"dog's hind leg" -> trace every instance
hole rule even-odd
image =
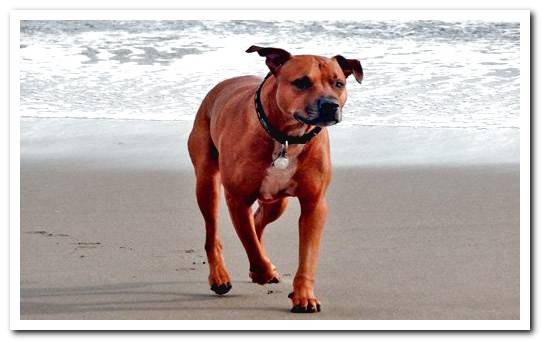
[[[283,198],[279,200],[271,203],[258,202],[260,203],[254,215],[255,226],[257,237],[260,243],[263,250],[265,250],[262,238],[265,227],[279,218],[285,210],[287,206],[287,198]],[[273,263],[272,266],[273,270],[276,271],[276,268]],[[279,277],[276,278],[279,280]]]
[[[196,121],[188,141],[188,147],[196,175],[196,191],[197,201],[205,222],[206,235],[205,242],[205,248],[208,260],[210,271],[208,279],[211,289],[217,294],[222,295],[228,292],[231,288],[231,279],[226,269],[222,251],[222,245],[219,237],[218,228],[219,199],[220,195],[220,177],[218,165],[218,155],[210,137],[208,122],[205,122],[205,117]]]

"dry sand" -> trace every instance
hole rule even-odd
[[[443,165],[335,167],[333,182],[328,194],[330,210],[322,245],[316,288],[323,310],[320,314],[302,315],[289,313],[288,295],[297,264],[297,221],[299,210],[296,198],[291,198],[289,208],[282,218],[268,227],[265,239],[268,252],[284,278],[280,284],[261,286],[249,282],[247,259],[223,205],[220,222],[227,266],[233,278],[233,290],[224,297],[216,297],[207,286],[207,266],[203,248],[204,230],[194,197],[194,178],[191,170],[178,157],[184,158],[186,129],[161,127],[154,137],[147,132],[126,130],[129,124],[114,123],[121,134],[102,134],[93,138],[94,131],[74,139],[53,134],[48,141],[39,134],[26,134],[36,123],[23,124],[21,166],[21,319],[519,319],[519,164],[447,166]],[[135,167],[139,152],[148,156]]]

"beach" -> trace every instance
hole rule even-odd
[[[20,232],[20,254],[20,319],[168,319],[348,319],[361,320],[480,319],[498,320],[519,319],[519,273],[520,141],[522,107],[521,26],[517,20],[383,20],[360,16],[354,20],[116,20],[23,20],[20,24],[18,58],[20,97],[14,119],[20,119]],[[208,266],[204,249],[204,224],[195,200],[194,175],[185,145],[194,117],[205,95],[221,80],[242,75],[265,76],[269,71],[262,57],[244,52],[252,45],[285,49],[293,55],[311,54],[360,60],[364,71],[362,86],[349,77],[342,121],[329,129],[333,179],[327,194],[329,213],[324,232],[315,289],[322,306],[321,314],[291,314],[288,296],[297,266],[299,203],[292,197],[285,215],[266,229],[264,241],[270,257],[282,276],[282,283],[263,286],[250,283],[247,258],[234,230],[222,198],[220,221],[226,264],[233,281],[233,290],[222,298],[212,294],[207,283]]]
[[[208,267],[205,256],[203,221],[195,201],[193,172],[186,151],[186,139],[192,124],[188,121],[22,118],[21,123],[21,298],[21,319],[378,319],[519,319],[519,129],[479,129],[343,127],[330,131],[333,160],[333,181],[328,192],[329,214],[324,233],[315,290],[323,305],[321,314],[291,314],[288,296],[297,265],[299,207],[296,199],[291,197],[288,211],[265,231],[265,246],[282,277],[282,283],[262,286],[249,282],[247,257],[235,233],[222,199],[220,225],[226,263],[233,280],[233,290],[222,298],[213,294],[207,285]]]

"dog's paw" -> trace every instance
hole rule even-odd
[[[293,313],[315,313],[321,311],[321,305],[317,298],[297,295],[292,291],[288,296],[292,301],[293,306],[290,311]]]
[[[210,289],[219,295],[223,295],[230,291],[232,287],[230,278],[228,273],[226,269],[221,266],[215,266],[217,267],[212,267],[209,276],[209,281]]]
[[[232,287],[231,283],[230,282],[226,282],[228,283],[218,285],[214,284],[211,285],[211,290],[215,292],[215,293],[219,295],[223,295],[230,291]]]
[[[258,269],[250,269],[250,273],[249,275],[253,282],[261,285],[273,283],[280,283],[280,276],[275,267],[271,264],[270,266],[262,270]]]

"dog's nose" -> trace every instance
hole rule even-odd
[[[327,97],[323,97],[319,98],[317,103],[318,107],[318,111],[320,115],[324,118],[326,118],[335,119],[338,112],[339,106],[338,102],[335,99]]]

